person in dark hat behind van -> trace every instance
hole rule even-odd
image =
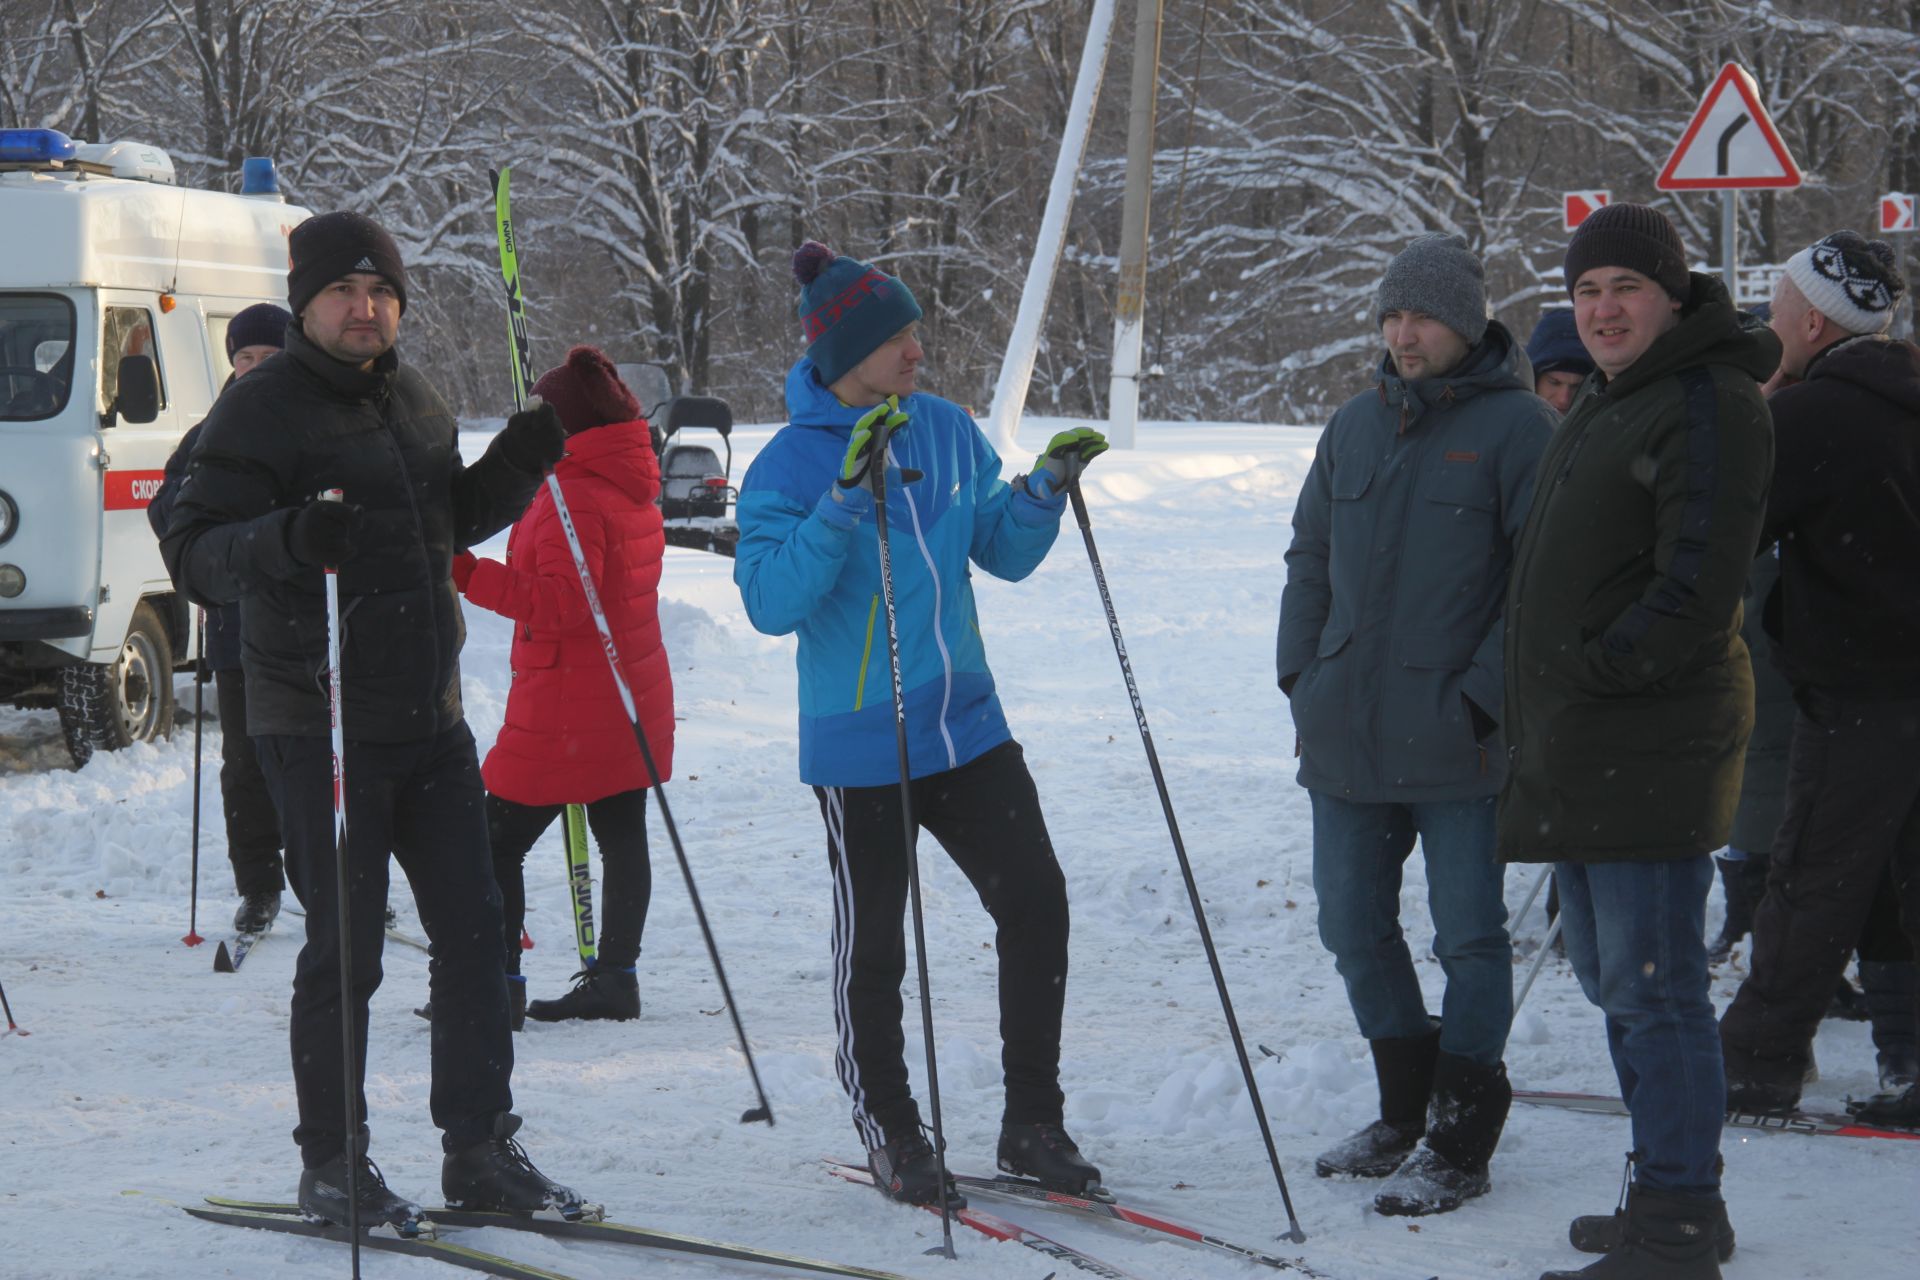
[[[285,885],[278,820],[246,724],[245,686],[241,666],[239,606],[225,605],[205,611],[206,663],[214,677],[222,754],[220,785],[229,859],[241,901],[232,923],[235,932],[261,932],[277,918]],[[228,323],[224,348],[232,371],[222,391],[283,349],[291,313],[273,303],[258,303],[239,312]],[[146,514],[157,535],[163,535],[205,422],[188,429],[165,465],[163,484],[149,503]]]
[[[324,568],[338,568],[352,992],[364,1073],[368,1001],[378,984],[390,855],[406,873],[432,946],[432,1119],[443,1135],[442,1190],[450,1206],[523,1212],[577,1206],[578,1194],[542,1176],[516,1141],[510,1082],[513,1062],[499,893],[493,878],[476,745],[462,714],[458,658],[464,630],[451,567],[455,554],[515,521],[565,447],[565,430],[551,405],[516,412],[476,464],[463,465],[453,415],[421,374],[402,362],[395,347],[409,281],[395,241],[364,215],[338,211],[310,219],[291,232],[287,350],[227,389],[207,419],[161,545],[170,571],[194,599],[212,607],[239,601],[249,727],[282,822],[288,877],[308,916],[294,983],[291,1035],[303,1170],[298,1202],[311,1218],[345,1222],[347,1161],[354,1160],[362,1223],[415,1223],[422,1210],[388,1189],[366,1154],[366,1129],[346,1132],[331,748]]]

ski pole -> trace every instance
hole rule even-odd
[[[652,754],[608,622],[556,474],[550,469],[545,478],[624,710],[632,728],[666,828],[758,1098],[758,1105],[743,1112],[740,1123],[763,1122],[774,1125],[773,1116],[683,845],[665,795],[663,781]],[[509,210],[509,168],[492,173],[501,264],[508,296],[512,344],[515,405],[524,410],[530,378],[530,365],[517,260],[517,245]]]
[[[933,1024],[921,888],[917,857],[917,831],[913,811],[906,719],[885,496],[890,429],[884,416],[874,429],[869,466],[876,521],[880,573],[882,581],[899,772],[904,854],[907,860],[912,925],[914,932],[923,1037],[944,1239],[939,1251],[948,1259],[956,1258],[952,1234],[952,1206],[947,1192],[948,1180]]]
[[[1515,997],[1512,1020],[1517,1021],[1518,1013],[1545,962],[1555,940],[1560,934],[1565,915],[1563,910],[1552,922],[1543,940],[1520,990]]]
[[[1518,911],[1511,916],[1507,923],[1510,931],[1521,923],[1551,876],[1552,872],[1552,863],[1543,867],[1542,873],[1535,882]]]
[[[31,1034],[16,1023],[5,995],[3,985],[0,985],[0,1009],[4,1010],[7,1021],[7,1033],[25,1037]]]
[[[206,676],[205,641],[206,613],[203,607],[197,610],[196,647],[194,674],[194,762],[191,831],[190,927],[182,941],[190,948],[201,944],[204,940],[197,932],[197,899],[198,861],[202,798],[203,693]]]
[[[337,566],[324,566],[327,619],[328,672],[327,685],[330,711],[338,942],[344,1076],[343,1104],[347,1145],[346,1175],[352,1276],[359,1280],[360,1272],[358,1181],[361,1138],[357,1104],[356,1041],[352,972],[347,829],[344,777],[343,697],[340,664],[341,621]],[[319,495],[322,501],[343,502],[343,491],[334,488]]]
[[[1268,1121],[1206,918],[1192,868],[1180,834],[1166,782],[1155,748],[1095,541],[1082,491],[1076,481],[1068,490],[1075,516],[1081,530],[1150,769],[1162,807],[1229,1031],[1289,1221],[1289,1230],[1283,1238],[1298,1244],[1306,1239],[1293,1207]]]

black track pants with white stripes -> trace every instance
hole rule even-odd
[[[912,781],[913,814],[919,827],[933,835],[970,881],[995,923],[1003,1067],[1006,1122],[1060,1122],[1063,1103],[1057,1073],[1068,954],[1069,915],[1064,880],[1046,830],[1035,787],[1018,744],[1010,741],[955,769]],[[905,910],[909,884],[898,783],[873,788],[815,788],[826,823],[834,890],[833,976],[838,1074],[852,1101],[855,1125],[870,1148],[920,1123],[904,1060],[902,983],[906,973]],[[933,963],[934,988],[940,990],[939,966]]]

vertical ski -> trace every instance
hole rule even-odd
[[[510,166],[490,172],[501,270],[508,314],[511,372],[516,410],[525,408],[533,382],[524,298],[517,258],[517,239],[510,208]],[[586,840],[585,807],[569,803],[565,810],[567,878],[574,907],[576,938],[583,969],[597,960],[597,943],[592,915],[591,876]]]

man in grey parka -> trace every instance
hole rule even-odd
[[[1537,395],[1524,351],[1505,327],[1487,319],[1481,262],[1458,236],[1426,235],[1415,240],[1389,264],[1373,308],[1388,351],[1374,385],[1339,408],[1323,434],[1295,512],[1277,648],[1279,685],[1291,702],[1300,772],[1313,807],[1313,864],[1322,942],[1332,951],[1362,1033],[1371,1042],[1382,1118],[1319,1157],[1318,1173],[1390,1178],[1374,1200],[1379,1213],[1414,1215],[1448,1211],[1489,1190],[1488,1166],[1511,1100],[1502,1060],[1512,1009],[1511,950],[1495,843],[1495,801],[1504,776],[1502,610],[1512,555],[1556,415]],[[1418,837],[1426,863],[1435,952],[1447,977],[1440,1019],[1430,1018],[1398,917],[1402,867]]]

